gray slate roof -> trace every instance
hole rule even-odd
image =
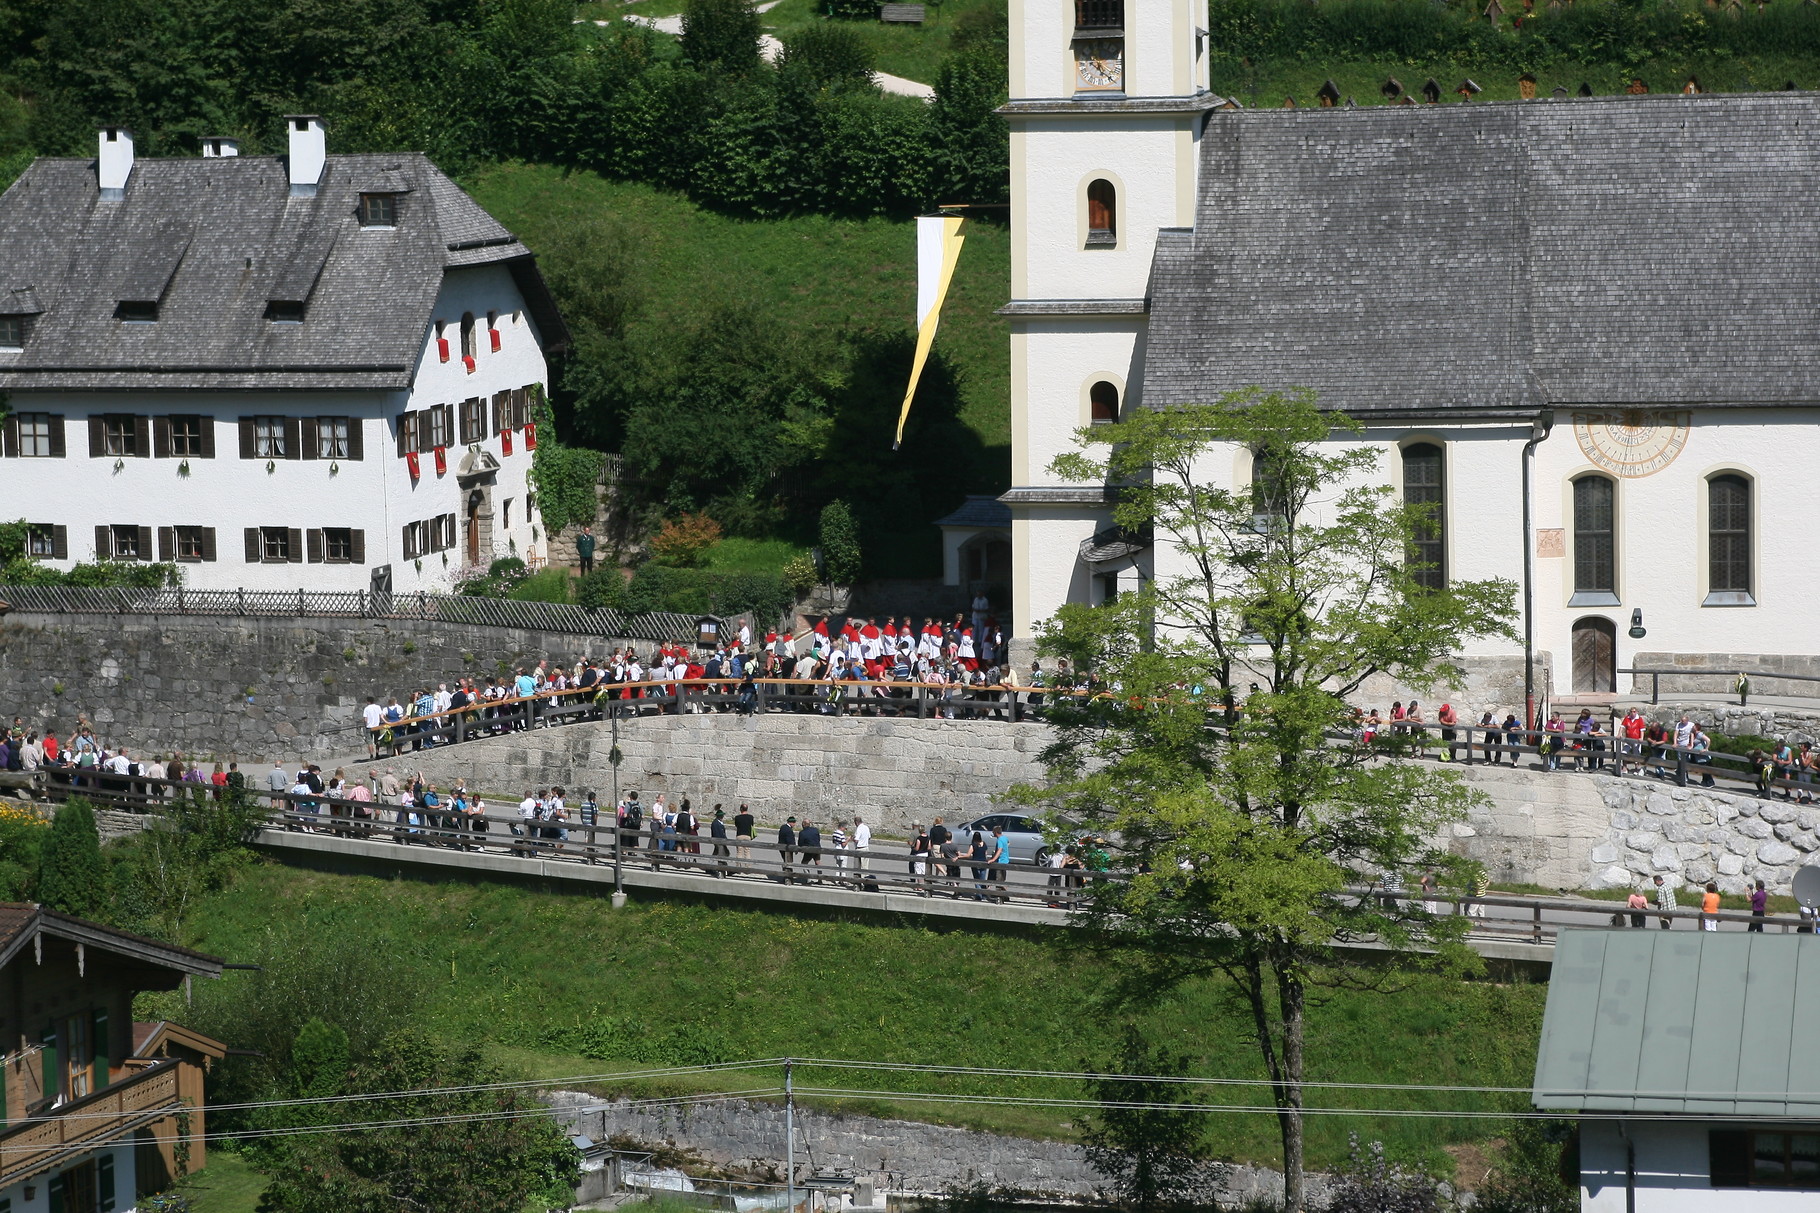
[[[1543,1110],[1820,1118],[1820,1051],[1811,1046],[1812,1008],[1820,1003],[1820,939],[1812,935],[1658,930],[1566,930],[1557,939],[1537,1064],[1532,1102]]]
[[[1784,93],[1215,112],[1206,123],[1195,229],[1163,231],[1154,256],[1143,400],[1150,406],[1201,401],[1247,385],[1314,387],[1326,405],[1353,412],[1522,410],[1558,403],[1745,405],[1820,401],[1820,140],[1820,95]]]
[[[955,527],[1010,530],[1012,520],[1010,508],[993,495],[968,495],[958,509],[936,521],[937,527]]]
[[[393,390],[408,387],[446,268],[500,262],[512,272],[548,351],[566,345],[567,333],[528,250],[420,153],[330,155],[315,197],[292,198],[285,157],[138,159],[121,202],[100,201],[94,160],[38,159],[0,199],[0,311],[40,309],[22,354],[0,356],[0,389],[224,389],[243,388]],[[362,229],[357,222],[358,195],[362,192],[400,192],[397,227]],[[123,323],[114,314],[121,300],[160,300],[156,324]],[[304,324],[273,324],[264,317],[269,300],[308,301]]]

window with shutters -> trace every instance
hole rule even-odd
[[[21,315],[0,316],[0,350],[22,350],[29,332],[29,317]]]
[[[350,447],[349,435],[350,417],[318,417],[317,422],[317,458],[322,459],[344,459],[349,457]]]
[[[104,416],[102,420],[103,454],[110,456],[133,457],[138,449],[140,418],[130,415],[110,414]]]
[[[351,563],[353,549],[351,529],[346,528],[323,528],[325,562],[331,563]]]
[[[427,426],[426,445],[432,449],[451,445],[451,436],[449,432],[449,423],[451,412],[446,406],[435,406],[419,413],[419,427]]]
[[[259,531],[259,538],[261,557],[265,562],[280,563],[292,560],[290,533],[286,527],[261,527]]]
[[[482,441],[486,435],[487,428],[486,417],[487,402],[484,398],[476,397],[462,401],[460,416],[461,440],[464,445]]]
[[[200,562],[213,557],[208,550],[210,546],[206,536],[207,528],[199,526],[174,526],[175,558],[181,562]]]
[[[1445,495],[1443,450],[1434,443],[1414,443],[1402,448],[1403,494],[1405,504],[1423,510],[1415,521],[1409,555],[1414,580],[1426,589],[1443,589],[1447,583],[1445,560]]]
[[[56,559],[55,528],[52,524],[31,523],[27,525],[26,546],[26,554],[34,558],[43,559]]]
[[[1616,602],[1615,483],[1609,477],[1589,474],[1573,482],[1574,564],[1574,590],[1578,604]]]
[[[205,457],[204,431],[205,419],[197,415],[175,415],[169,418],[172,457]]]
[[[271,459],[283,459],[289,457],[286,445],[285,418],[276,416],[261,416],[253,418],[254,440],[254,454],[256,458]]]
[[[1117,242],[1117,191],[1112,182],[1102,178],[1092,181],[1087,187],[1087,246],[1114,246]]]
[[[140,527],[129,525],[115,525],[110,528],[110,548],[113,558],[124,560],[150,559],[150,552],[141,552],[140,535]]]
[[[1707,482],[1708,506],[1708,596],[1704,605],[1753,605],[1752,484],[1747,478],[1734,472],[1711,477]]]
[[[22,413],[17,415],[18,433],[17,454],[22,457],[49,457],[53,456],[51,415],[44,413]]]

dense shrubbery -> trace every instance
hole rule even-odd
[[[612,606],[637,614],[659,611],[692,614],[732,615],[750,611],[761,623],[780,618],[794,604],[795,596],[779,575],[763,573],[724,573],[692,568],[677,568],[653,562],[642,565]]]

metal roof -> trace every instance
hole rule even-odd
[[[1536,1067],[1533,1103],[1542,1110],[1657,1113],[1814,1119],[1820,1116],[1820,1050],[1814,1049],[1810,1031],[1798,1029],[1800,1009],[1820,1006],[1820,937],[1795,934],[1663,931],[1651,929],[1575,929],[1559,933]]]

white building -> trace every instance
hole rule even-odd
[[[1065,601],[1099,601],[1169,561],[1112,535],[1104,486],[1061,483],[1048,469],[1078,428],[1137,407],[1208,401],[1245,386],[1315,388],[1323,404],[1363,420],[1389,486],[1439,507],[1438,577],[1524,579],[1527,548],[1539,690],[1590,693],[1628,685],[1617,669],[1666,663],[1808,669],[1820,579],[1799,552],[1820,498],[1820,323],[1820,209],[1812,195],[1820,96],[1786,93],[1247,111],[1210,94],[1193,0],[1011,0],[1013,229],[1012,342],[1014,629],[1021,638]],[[1523,646],[1499,638],[1468,652],[1468,703],[1520,707]],[[1244,483],[1249,451],[1206,471],[1211,483]],[[1530,526],[1524,528],[1524,449],[1542,431],[1534,450]],[[1647,638],[1628,635],[1639,610]]]
[[[1820,1203],[1820,1061],[1811,1045],[1811,1004],[1820,985],[1820,943],[1812,935],[1658,930],[1565,930],[1558,937],[1536,1069],[1533,1103],[1540,1110],[1579,1119],[1577,1151],[1583,1213],[1795,1213]]]
[[[526,478],[535,437],[530,405],[547,380],[545,355],[568,338],[529,251],[419,153],[328,155],[318,118],[287,118],[288,156],[238,157],[232,140],[206,139],[202,158],[135,160],[130,132],[102,130],[97,160],[38,159],[0,199],[0,240],[7,252],[0,288],[0,389],[11,398],[0,445],[10,518],[26,517],[33,553],[57,568],[96,558],[178,561],[191,588],[360,590],[446,588],[460,569],[507,555],[536,558],[545,542]]]

